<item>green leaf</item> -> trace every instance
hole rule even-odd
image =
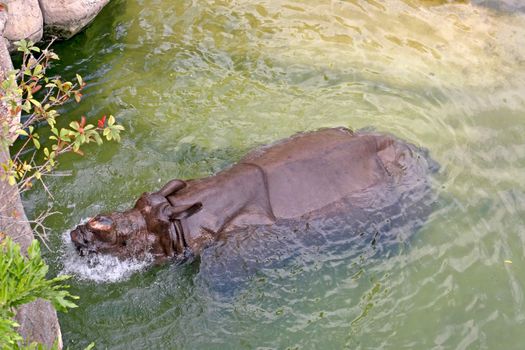
[[[40,143],[37,138],[34,138],[32,139],[34,144],[36,148],[36,149],[40,149]]]
[[[62,90],[66,92],[70,90],[72,86],[72,83],[70,82],[64,82],[61,87],[58,87]]]
[[[80,125],[77,121],[74,121],[69,124],[69,125],[72,129],[77,130],[79,129]]]
[[[20,51],[26,53],[26,54],[30,52],[29,51],[27,47],[28,46],[26,40],[22,39],[13,43],[17,46],[17,51]]]
[[[97,145],[102,145],[103,143],[103,142],[102,138],[101,138],[99,133],[95,133],[94,136],[94,140],[96,141]]]
[[[30,113],[31,109],[31,103],[27,100],[23,103],[22,108],[26,113]]]
[[[39,101],[38,101],[34,99],[30,99],[30,102],[34,105],[40,108],[42,107]]]
[[[49,58],[54,60],[58,60],[60,59],[58,55],[57,54],[53,52],[49,52],[48,58],[49,56]]]
[[[74,133],[72,131],[68,129],[62,128],[60,131],[60,140],[67,141],[67,142],[71,141],[71,140],[70,136]]]
[[[34,69],[33,71],[33,75],[36,76],[37,76],[41,73],[43,69],[42,65],[38,64],[37,64]]]
[[[77,80],[81,87],[83,85],[83,81],[81,76],[78,74],[76,74],[76,76]]]

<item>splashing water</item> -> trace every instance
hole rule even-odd
[[[70,274],[82,280],[90,280],[98,283],[122,281],[127,279],[134,273],[142,270],[149,266],[153,263],[153,258],[150,254],[145,260],[141,260],[131,259],[122,261],[116,257],[108,255],[101,255],[99,254],[86,257],[81,257],[76,250],[70,238],[69,231],[65,231],[62,235],[62,260],[63,268],[60,274]]]

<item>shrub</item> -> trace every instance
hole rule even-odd
[[[50,279],[45,279],[49,268],[41,258],[39,242],[34,239],[27,251],[27,257],[21,253],[19,245],[13,242],[11,238],[7,236],[0,243],[0,281],[2,281],[0,288],[0,349],[19,348],[18,343],[22,341],[21,337],[16,331],[17,324],[13,319],[17,307],[31,302],[39,298],[50,301],[57,310],[67,313],[67,309],[77,307],[73,301],[76,297],[71,295],[67,290],[69,286],[61,283],[69,278],[69,276],[61,276]],[[36,349],[37,343],[30,346]]]
[[[76,82],[64,81],[59,76],[50,77],[46,76],[46,71],[54,61],[59,59],[58,55],[49,49],[50,44],[42,50],[30,41],[21,40],[16,43],[22,55],[22,61],[20,69],[8,72],[0,87],[0,98],[8,112],[0,114],[0,146],[3,150],[11,146],[19,136],[24,139],[17,153],[12,156],[11,160],[1,165],[4,171],[0,173],[0,180],[8,181],[12,186],[18,183],[20,191],[31,188],[34,180],[41,180],[44,174],[51,172],[59,155],[71,151],[82,155],[81,146],[92,142],[102,145],[104,137],[107,141],[115,140],[119,141],[123,126],[116,124],[115,119],[112,115],[98,119],[96,125],[88,123],[85,116],[81,116],[79,120],[70,122],[68,127],[57,127],[57,120],[59,116],[56,108],[74,99],[78,104],[82,98],[82,90],[86,85],[81,76],[76,74]],[[41,148],[42,141],[36,127],[49,128],[49,136],[46,143],[51,146]],[[21,157],[28,152],[31,153],[31,147],[35,150],[31,157]],[[39,164],[37,159],[43,159],[43,163]]]

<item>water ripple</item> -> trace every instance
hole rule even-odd
[[[29,215],[51,206],[65,214],[46,223],[57,233],[51,244],[61,246],[60,233],[86,217],[131,204],[140,192],[157,188],[170,178],[208,176],[238,159],[249,149],[304,130],[333,126],[384,130],[427,148],[442,168],[432,181],[439,199],[434,211],[412,239],[380,254],[359,242],[318,235],[311,246],[283,230],[278,242],[239,241],[250,254],[234,259],[232,242],[209,250],[199,265],[150,269],[114,284],[74,281],[73,290],[81,296],[81,307],[61,317],[66,345],[79,349],[94,340],[102,348],[329,348],[378,349],[519,348],[524,341],[525,211],[525,93],[525,14],[519,1],[369,0],[327,1],[209,1],[113,0],[86,32],[56,47],[63,61],[55,69],[71,77],[78,71],[89,82],[83,103],[64,107],[63,115],[95,117],[113,112],[127,128],[122,144],[89,149],[85,158],[63,157],[60,169],[73,172],[70,178],[52,178],[47,182],[55,197],[51,204],[43,189],[28,193],[25,199]]]

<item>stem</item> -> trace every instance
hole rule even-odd
[[[15,156],[11,158],[14,160],[19,159],[21,153],[25,148],[31,139],[29,138],[28,138],[23,145],[19,150]]]

